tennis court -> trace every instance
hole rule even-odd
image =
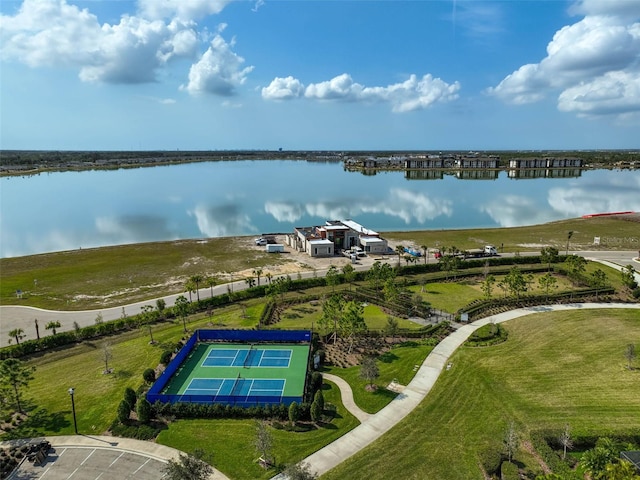
[[[215,402],[236,404],[277,403],[290,401],[303,396],[310,348],[308,344],[278,343],[274,344],[264,343],[251,344],[241,343],[199,342],[171,377],[161,394],[176,396],[176,401],[200,402]]]
[[[250,367],[263,368],[269,367],[278,368],[289,368],[291,358],[293,353],[291,349],[267,349],[251,346],[248,348],[227,348],[210,350],[207,356],[203,361],[202,367],[241,367],[252,368]]]
[[[239,377],[235,379],[226,379],[214,378],[210,379],[196,378],[192,379],[186,390],[184,391],[184,395],[235,396],[283,396],[286,379],[248,379]]]

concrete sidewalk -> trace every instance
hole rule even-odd
[[[328,373],[323,373],[323,378],[336,384],[340,390],[342,402],[345,408],[361,422],[364,422],[370,419],[372,415],[360,409],[355,402],[353,396],[353,392],[350,385],[346,381],[339,377]]]

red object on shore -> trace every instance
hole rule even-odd
[[[624,211],[622,212],[618,212],[600,213],[584,215],[583,214],[582,218],[588,218],[604,216],[610,216],[619,215],[632,214],[636,212],[632,211]]]

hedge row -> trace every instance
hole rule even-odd
[[[494,298],[487,300],[477,300],[462,308],[459,313],[468,313],[469,317],[469,321],[484,316],[487,311],[495,308],[504,307],[520,308],[530,306],[552,303],[564,303],[567,301],[574,301],[581,298],[588,297],[609,295],[616,292],[611,286],[607,288],[594,289],[592,288],[558,293],[547,295],[527,295],[516,298],[512,297]]]
[[[268,419],[287,420],[289,413],[289,407],[283,404],[271,405],[259,405],[247,408],[238,406],[216,403],[201,404],[195,403],[167,403],[157,402],[152,405],[152,410],[157,417],[170,417],[186,419],[201,418],[227,418],[240,419],[255,418]],[[302,414],[302,419],[308,419],[310,405],[303,402],[300,406]]]

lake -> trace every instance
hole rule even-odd
[[[328,219],[352,219],[374,230],[385,231],[519,226],[537,224],[599,212],[640,210],[640,170],[596,170],[555,172],[559,175],[579,175],[555,178],[513,179],[506,171],[489,173],[489,179],[462,179],[452,172],[392,171],[370,175],[346,171],[341,162],[330,163],[270,160],[196,163],[131,169],[44,173],[32,176],[0,178],[0,258],[81,248],[154,241],[242,235],[292,231],[293,227],[323,224]],[[410,177],[436,177],[423,179]]]

